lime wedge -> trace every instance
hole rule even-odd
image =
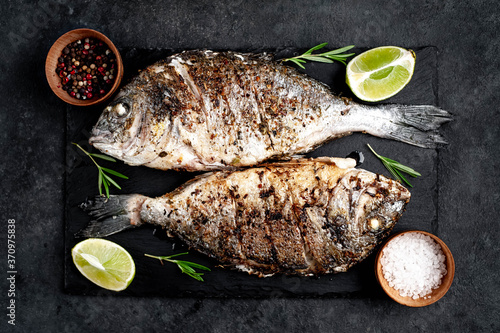
[[[91,238],[78,243],[72,250],[72,254],[73,262],[81,273],[88,279],[99,286],[103,288],[115,291],[120,291],[126,289],[132,281],[135,275],[135,264],[131,256],[124,248],[113,242],[107,240],[95,238]]]
[[[392,46],[383,46],[366,51],[353,58],[347,65],[346,74],[346,81],[352,91],[359,99],[371,102],[380,101],[393,96],[404,88],[411,79],[414,71],[415,61],[415,55],[413,51],[398,47]]]

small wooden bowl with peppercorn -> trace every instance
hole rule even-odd
[[[63,35],[54,43],[47,56],[45,67],[46,77],[51,88],[58,97],[70,104],[80,106],[87,106],[100,103],[112,96],[119,86],[123,75],[123,64],[120,54],[115,46],[106,36],[99,32],[91,29],[77,29],[68,32]]]

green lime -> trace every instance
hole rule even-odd
[[[133,279],[135,275],[135,264],[131,256],[124,248],[113,242],[107,240],[95,238],[90,238],[75,245],[72,251],[73,262],[81,273],[88,279],[99,286],[103,288],[116,291],[120,291],[126,289]]]
[[[414,71],[415,61],[415,55],[413,51],[398,47],[392,46],[383,46],[366,51],[353,58],[347,65],[346,74],[346,81],[354,94],[362,100],[372,102],[384,100],[394,95],[404,88],[411,79]]]

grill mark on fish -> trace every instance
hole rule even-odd
[[[316,239],[321,239],[325,243],[325,234],[321,233],[323,226],[317,222],[317,210],[312,210],[316,207],[319,198],[312,196],[311,197],[310,201],[304,205],[298,217],[301,222],[301,225],[303,229],[303,237],[305,244],[304,248],[306,256],[308,259],[309,269],[317,274],[321,274],[328,270],[328,265],[334,265],[337,263],[341,263],[340,259],[342,256],[339,251],[330,246],[326,247],[330,250],[326,252],[326,248],[318,248],[315,246],[317,242]],[[326,203],[324,207],[327,207],[330,200],[330,191],[321,191],[322,194],[327,196],[325,199]],[[319,190],[316,186],[311,189],[306,189],[312,194]],[[327,252],[329,258],[328,263],[322,262],[321,258],[324,258]],[[328,211],[325,208],[324,212],[320,212],[320,217],[324,217]],[[318,176],[313,177],[319,185]],[[315,167],[314,174],[316,175],[318,171]]]
[[[197,101],[199,106],[198,118],[199,122],[206,124],[207,131],[211,130],[210,129],[210,125],[208,121],[209,117],[209,111],[206,106],[203,98],[204,92],[201,91],[201,87],[199,83],[195,82],[195,75],[197,68],[193,67],[186,68],[183,64],[181,64],[182,68],[182,73],[184,73],[184,81],[186,82],[189,89],[194,98],[194,101]],[[193,107],[190,108],[194,111]],[[177,67],[175,67],[177,71]]]
[[[299,232],[299,234],[302,246],[301,251],[302,249],[302,255],[304,259],[304,265],[303,269],[305,270],[310,269],[315,266],[315,260],[311,252],[307,240],[306,242],[305,231],[300,221],[300,217],[297,213],[299,209],[296,202],[294,202],[294,198],[288,190],[288,177],[286,178],[287,186],[288,197],[291,198],[292,204],[292,211],[293,223],[296,227]]]
[[[270,149],[274,151],[275,149],[273,139],[269,132],[269,126],[266,119],[262,116],[264,115],[263,109],[260,102],[258,98],[258,93],[257,88],[252,80],[250,80],[250,89],[253,94],[254,99],[257,106],[257,110],[260,110],[260,112],[257,112],[258,117],[259,131],[262,135],[267,136],[267,137],[269,141],[269,145]]]
[[[283,270],[291,270],[305,267],[304,263],[301,259],[302,255],[300,252],[301,243],[297,243],[297,226],[292,214],[290,217],[290,209],[293,205],[290,198],[288,185],[283,175],[287,173],[280,169],[274,171],[267,169],[266,177],[270,185],[260,192],[260,196],[267,205],[266,210],[266,214],[270,232],[273,258]],[[283,213],[291,218],[285,219]]]
[[[242,234],[241,225],[237,224],[234,230],[234,237],[236,238],[237,244],[237,248],[238,258],[241,262],[242,261],[246,260],[247,258],[242,249],[243,248],[242,239]],[[235,195],[235,191],[237,190],[237,184],[230,192],[230,197],[232,198],[232,202],[234,209],[234,215],[233,215],[235,222],[239,218],[238,214],[241,213],[237,204],[237,200],[238,200],[240,196],[239,195]]]
[[[308,221],[307,220],[306,214],[299,208],[294,205],[294,213],[300,232],[301,238],[303,243],[303,247],[304,255],[307,266],[311,271],[316,272],[316,260],[313,252],[310,246],[309,237],[309,231],[307,225],[304,224],[304,221]]]

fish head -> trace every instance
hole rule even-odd
[[[340,248],[352,254],[358,261],[369,255],[376,245],[389,235],[396,223],[403,213],[410,198],[410,192],[398,182],[380,175],[360,169],[353,169],[341,179],[332,196],[330,206],[336,208],[330,210],[328,220],[333,222],[330,227],[332,237],[338,241]],[[339,267],[337,271],[344,271],[356,261],[347,260],[345,264]]]
[[[138,99],[141,97],[136,94],[122,92],[119,96],[104,109],[96,125],[93,127],[89,143],[101,151],[116,158],[123,159],[126,152],[134,147],[141,130],[142,116],[138,106]]]
[[[386,236],[388,235],[404,211],[411,195],[409,191],[402,185],[398,182],[380,175],[360,170],[356,177],[353,178],[350,183],[350,206],[355,217],[356,224],[353,229],[359,239],[363,242],[377,243]]]

